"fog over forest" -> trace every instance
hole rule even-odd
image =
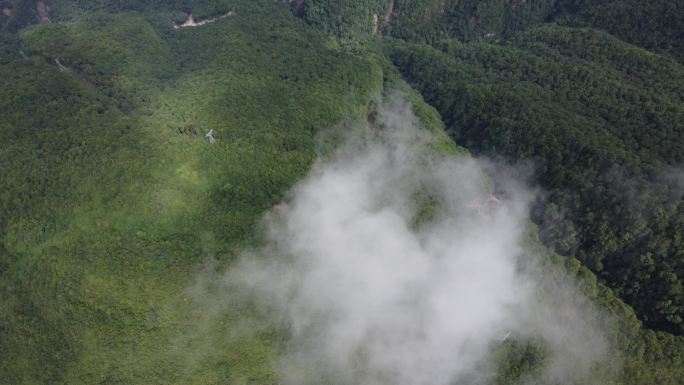
[[[684,3],[680,0],[103,0],[0,0],[0,384],[289,385],[681,385],[684,375]]]

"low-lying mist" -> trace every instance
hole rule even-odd
[[[320,158],[306,178],[294,187],[284,203],[265,217],[266,241],[264,246],[242,256],[225,277],[231,292],[243,294],[273,316],[273,322],[288,331],[289,338],[277,370],[282,384],[392,384],[409,385],[494,384],[504,348],[514,342],[537,344],[544,356],[533,364],[540,367],[519,380],[523,383],[586,382],[609,348],[599,326],[600,314],[579,294],[570,278],[548,279],[539,257],[526,247],[529,228],[528,211],[533,192],[508,177],[505,166],[488,164],[497,169],[495,182],[483,170],[482,162],[469,157],[439,154],[430,148],[434,139],[428,131],[420,128],[409,104],[397,97],[380,103],[381,127],[354,131],[334,154]],[[493,196],[494,183],[499,193]]]

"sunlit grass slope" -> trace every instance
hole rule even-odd
[[[198,29],[173,30],[163,14],[91,15],[71,22],[32,27],[21,32],[22,49],[29,58],[0,66],[0,141],[0,198],[1,262],[0,275],[0,378],[2,383],[67,383],[71,384],[268,383],[273,380],[272,357],[279,351],[278,340],[268,328],[240,322],[247,309],[231,309],[229,314],[202,323],[203,315],[193,313],[192,276],[210,260],[227,263],[255,237],[255,223],[308,168],[314,158],[314,133],[345,119],[364,119],[368,100],[382,88],[382,68],[369,62],[326,48],[325,40],[291,16],[288,8],[269,1],[235,3],[233,16]],[[211,129],[217,141],[211,145],[204,135]],[[69,69],[60,73],[55,58]]]

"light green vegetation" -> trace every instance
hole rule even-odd
[[[250,309],[229,308],[225,315],[207,318],[193,311],[202,301],[191,293],[192,278],[208,259],[228,263],[241,249],[253,244],[258,220],[308,168],[314,158],[315,132],[345,119],[364,119],[367,102],[382,89],[382,69],[373,63],[325,48],[324,39],[291,16],[287,7],[248,1],[235,4],[236,16],[197,29],[173,30],[168,26],[160,28],[141,16],[92,15],[73,22],[36,26],[21,32],[21,45],[30,60],[17,60],[0,67],[0,109],[2,212],[0,219],[2,234],[0,325],[0,377],[3,383],[127,383],[272,383],[272,360],[280,345],[267,326],[245,325]],[[211,145],[203,135],[212,128],[218,143]],[[53,59],[59,59],[69,70],[60,73]]]

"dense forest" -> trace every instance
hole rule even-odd
[[[402,47],[392,52],[395,62],[410,80],[442,114],[455,139],[466,147],[484,154],[534,161],[536,178],[549,192],[535,219],[543,227],[542,238],[562,255],[575,255],[590,267],[632,305],[650,326],[679,334],[683,333],[682,248],[682,173],[674,167],[681,163],[684,147],[681,122],[684,116],[682,67],[673,61],[632,48],[602,33],[558,27],[546,27],[526,32],[509,45],[498,46],[446,44],[441,50],[423,47]]]
[[[400,40],[386,39],[386,51],[402,74],[440,112],[452,137],[460,144],[480,154],[535,163],[535,178],[549,193],[539,204],[534,220],[542,226],[542,240],[562,255],[578,257],[624,298],[650,327],[682,335],[684,326],[684,245],[681,241],[684,177],[679,169],[684,151],[684,68],[681,64],[683,12],[678,2],[662,1],[651,3],[609,2],[399,1],[382,4],[357,3],[343,8],[330,7],[326,1],[307,1],[304,16],[312,25],[333,25],[328,30],[346,38],[368,32],[369,13],[384,15],[382,31]]]
[[[555,1],[537,0],[396,0],[389,1],[371,0],[339,3],[331,0],[305,0],[298,6],[304,18],[313,25],[318,26],[343,38],[349,38],[373,31],[374,15],[377,15],[378,25],[377,32],[413,42],[434,43],[446,38],[453,38],[463,42],[493,42],[507,39],[522,31],[541,24],[552,23],[575,27],[589,27],[606,31],[630,43],[661,53],[669,54],[681,62],[684,58],[684,38],[680,27],[684,24],[684,4],[675,0],[659,0],[646,3],[634,0],[611,1],[559,0]]]
[[[461,155],[502,160],[527,170],[526,181],[542,191],[533,203],[528,243],[561,279],[573,275],[584,293],[608,314],[611,362],[595,374],[594,384],[679,384],[684,373],[684,45],[684,7],[680,1],[586,0],[363,0],[355,1],[309,0],[285,1],[261,0],[0,0],[0,273],[0,383],[139,383],[149,384],[278,383],[274,362],[285,350],[288,333],[270,324],[253,305],[223,306],[204,314],[203,299],[193,293],[197,272],[218,271],[231,265],[241,252],[261,242],[259,222],[308,171],[321,151],[320,130],[349,131],[361,123],[378,130],[377,98],[400,88],[422,123],[442,141],[432,145]],[[543,348],[536,341],[510,340],[501,345],[494,384],[520,384],[546,363]],[[219,20],[196,28],[177,28],[191,13],[196,21]],[[206,141],[211,129],[216,143]]]
[[[273,382],[268,360],[279,348],[268,329],[238,336],[228,333],[245,310],[235,309],[207,330],[193,330],[197,320],[191,316],[195,304],[183,301],[185,287],[208,256],[227,264],[241,248],[253,243],[256,222],[308,168],[314,158],[314,132],[333,125],[344,117],[362,115],[369,97],[382,86],[381,69],[369,61],[326,48],[325,38],[295,20],[286,6],[274,7],[271,1],[245,1],[234,6],[236,17],[201,28],[174,31],[170,26],[176,12],[141,14],[88,13],[68,23],[44,23],[3,39],[3,49],[13,54],[0,68],[1,152],[0,190],[2,245],[0,263],[0,382],[10,384],[33,383],[164,383]],[[217,143],[210,145],[204,136],[211,128]],[[193,336],[178,346],[179,335]],[[195,354],[197,364],[187,361]]]

